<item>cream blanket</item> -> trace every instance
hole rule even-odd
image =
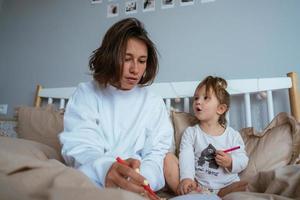
[[[88,200],[99,199],[103,200],[120,199],[133,199],[140,200],[144,199],[139,195],[119,189],[98,189],[85,175],[79,171],[66,166],[61,162],[56,159],[61,159],[56,153],[54,149],[40,143],[21,139],[4,137],[0,137],[0,199],[3,200]]]
[[[140,200],[144,198],[136,194],[121,190],[115,189],[99,189],[81,172],[64,165],[60,155],[52,148],[44,144],[28,140],[0,136],[0,200],[17,200],[21,199],[28,200],[70,200],[117,199]],[[257,157],[252,156],[253,161],[249,169],[245,171],[244,175],[249,181],[249,192],[243,192],[231,193],[224,198],[225,200],[234,199],[300,199],[300,165],[294,164],[299,162],[300,140],[300,124],[286,114],[279,114],[260,136],[256,137],[253,129],[246,129],[244,140],[248,143],[252,143],[248,147],[249,152],[259,149],[260,150],[256,155]],[[266,157],[271,158],[269,151],[281,156],[280,152],[288,152],[279,163],[275,169],[272,163],[265,159]],[[266,144],[272,141],[279,141],[279,145],[274,145],[270,150],[269,147],[261,157],[264,148],[266,148]],[[284,150],[282,145],[288,143],[279,137],[284,134],[290,135],[285,139],[290,139],[289,144]],[[257,167],[264,167],[264,172],[258,172],[262,169]],[[291,165],[285,166],[287,164]]]
[[[290,165],[278,169],[266,172],[259,172],[254,178],[250,180],[249,185],[249,192],[238,192],[229,194],[225,196],[224,200],[257,199],[283,200],[288,199],[300,199],[300,165]]]

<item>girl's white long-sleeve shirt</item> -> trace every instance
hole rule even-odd
[[[105,88],[101,88],[95,81],[79,84],[75,92],[69,100],[64,117],[64,131],[58,136],[62,145],[62,154],[67,164],[80,170],[101,187],[105,187],[105,181],[106,175],[112,164],[116,161],[116,157],[119,156],[124,159],[131,158],[135,158],[141,161],[140,172],[147,179],[154,190],[158,190],[164,186],[163,163],[164,156],[170,148],[173,136],[173,128],[171,123],[162,98],[157,96],[144,87],[136,87],[130,90],[120,90],[110,85]]]
[[[198,124],[192,127],[188,127],[183,134],[181,141],[179,158],[180,172],[180,180],[187,178],[196,179],[199,184],[211,189],[220,189],[236,181],[240,181],[238,173],[245,169],[248,163],[248,158],[245,150],[245,146],[239,132],[230,127],[227,127],[222,135],[218,136],[213,136],[209,135],[202,130]],[[230,152],[232,159],[232,168],[231,172],[224,168],[217,165],[214,158],[215,150],[225,150],[236,146],[240,146],[240,149]]]

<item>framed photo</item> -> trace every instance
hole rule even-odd
[[[207,3],[214,2],[216,0],[201,0],[201,3]]]
[[[143,0],[143,12],[154,11],[155,9],[155,0]]]
[[[130,14],[137,13],[137,0],[131,0],[133,1],[129,1],[125,2],[125,14]]]
[[[102,0],[91,0],[91,4],[97,4],[102,3]]]
[[[183,6],[194,5],[194,0],[180,0],[180,5]]]
[[[119,4],[117,3],[113,3],[115,4],[108,4],[107,7],[107,17],[115,17],[119,15]]]
[[[162,9],[173,8],[175,5],[175,0],[161,0],[161,7]]]

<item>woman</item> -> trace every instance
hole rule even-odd
[[[146,86],[152,83],[158,70],[158,61],[155,46],[149,38],[141,22],[134,18],[127,18],[116,23],[107,31],[100,47],[93,52],[89,64],[93,77],[93,81],[80,84],[68,103],[64,119],[64,130],[59,136],[62,146],[62,154],[67,164],[79,169],[98,185],[102,187],[116,187],[138,193],[144,193],[143,183],[146,178],[153,190],[158,190],[164,186],[163,163],[164,157],[171,145],[173,134],[173,129],[162,99],[149,91]],[[126,160],[127,166],[115,161],[118,156]],[[137,167],[141,172],[136,172]]]

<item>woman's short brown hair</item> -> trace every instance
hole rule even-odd
[[[134,18],[126,18],[114,24],[106,33],[104,37],[101,45],[98,49],[94,50],[92,55],[89,61],[89,67],[92,73],[94,79],[101,85],[105,87],[109,84],[113,84],[120,88],[120,80],[122,75],[124,58],[125,56],[127,43],[130,38],[135,38],[140,40],[144,42],[147,47],[148,55],[147,62],[147,66],[144,74],[142,78],[138,84],[142,86],[150,85],[153,81],[158,71],[158,64],[157,51],[154,43],[149,39],[148,34],[143,25],[138,19]]]

